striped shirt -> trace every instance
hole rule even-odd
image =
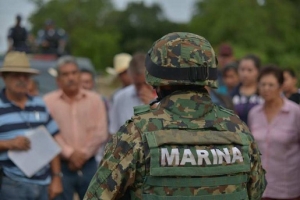
[[[22,109],[6,98],[5,94],[5,90],[4,88],[0,94],[0,140],[7,140],[12,139],[18,136],[24,136],[26,132],[33,128],[44,125],[51,135],[55,135],[54,134],[58,133],[58,127],[56,123],[52,118],[49,113],[42,98],[38,97],[33,97],[29,96],[24,109]],[[7,151],[3,152],[0,152],[0,166],[2,166],[6,176],[16,181],[20,181],[25,182],[42,185],[46,185],[50,183],[51,179],[50,169],[50,165],[46,166],[38,172],[31,178],[27,178],[23,172],[8,158]]]

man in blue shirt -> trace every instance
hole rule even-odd
[[[41,200],[52,199],[62,192],[60,165],[60,161],[57,155],[52,161],[33,176],[29,178],[10,160],[7,154],[7,150],[14,150],[25,151],[30,149],[30,141],[25,137],[25,133],[30,130],[42,125],[53,135],[59,132],[57,125],[50,115],[43,100],[39,97],[34,97],[27,95],[27,88],[30,80],[30,76],[38,73],[38,71],[30,68],[30,65],[25,53],[17,52],[9,52],[6,56],[2,67],[0,70],[1,75],[5,84],[5,87],[0,94],[0,166],[3,171],[2,183],[0,193],[0,200]]]

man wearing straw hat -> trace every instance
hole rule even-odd
[[[121,82],[123,88],[131,84],[131,80],[127,72],[127,70],[129,66],[129,62],[131,61],[132,57],[130,54],[125,53],[115,54],[113,61],[114,68],[108,67],[107,69],[106,67],[106,72],[111,75],[116,76],[118,77]]]
[[[5,84],[5,88],[0,93],[0,166],[3,171],[2,183],[0,191],[0,199],[3,200],[41,200],[52,199],[63,191],[62,190],[60,166],[60,162],[58,156],[53,159],[50,163],[35,174],[29,178],[10,160],[7,154],[7,150],[14,150],[25,151],[30,149],[30,141],[25,137],[25,133],[31,129],[39,126],[44,125],[49,132],[53,135],[59,132],[57,125],[50,115],[43,100],[39,97],[32,97],[27,94],[28,84],[32,75],[38,74],[38,70],[30,68],[30,63],[25,53],[17,52],[9,52],[6,56],[2,67],[0,71],[3,80]]]
[[[156,96],[155,92],[152,87],[146,84],[145,75],[145,61],[146,55],[143,53],[135,53],[132,58],[129,64],[128,73],[132,81],[132,85],[128,86],[115,94],[112,105],[110,109],[109,122],[110,122],[109,127],[109,133],[114,134],[118,131],[121,125],[133,115],[134,107],[136,106],[150,103]]]

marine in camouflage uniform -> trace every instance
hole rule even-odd
[[[177,32],[168,34],[157,41],[149,51],[146,61],[146,78],[148,83],[157,89],[159,104],[155,109],[151,109],[149,105],[135,107],[135,115],[122,126],[118,132],[107,145],[102,163],[91,182],[84,199],[128,199],[128,193],[131,199],[254,199],[260,199],[266,186],[265,172],[261,165],[260,153],[246,125],[231,111],[213,104],[204,86],[206,85],[216,89],[217,69],[217,60],[210,44],[205,38],[194,34]]]

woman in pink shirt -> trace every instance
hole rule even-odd
[[[270,66],[263,68],[258,78],[259,84],[259,92],[265,102],[262,104],[256,106],[250,111],[248,121],[249,126],[262,154],[262,162],[263,166],[266,171],[267,187],[263,195],[264,200],[282,199],[289,200],[300,200],[300,125],[300,106],[281,96],[282,86],[284,80],[282,70],[274,66]]]

